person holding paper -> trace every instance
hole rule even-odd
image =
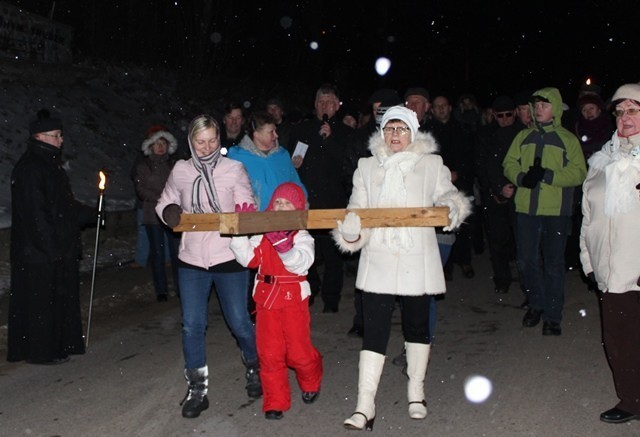
[[[324,84],[317,91],[315,101],[315,118],[303,122],[293,127],[290,138],[289,150],[293,150],[299,142],[308,145],[304,158],[294,152],[293,161],[298,170],[302,182],[308,191],[308,201],[311,209],[328,209],[345,208],[347,201],[346,189],[342,175],[342,170],[345,151],[352,138],[352,129],[345,125],[336,115],[340,107],[340,102],[337,89],[329,84]],[[324,259],[324,274],[321,282],[315,265],[309,270],[309,278],[313,294],[317,294],[320,290],[324,304],[323,313],[334,313],[338,312],[343,282],[343,259],[327,230],[312,232],[316,243],[316,259]]]
[[[332,233],[339,248],[346,252],[362,251],[355,285],[362,290],[362,305],[364,318],[363,345],[360,354],[357,407],[355,411],[343,424],[348,429],[371,429],[376,415],[375,396],[382,371],[391,328],[392,313],[397,299],[401,300],[402,323],[406,352],[408,383],[407,391],[409,416],[413,419],[425,419],[427,412],[424,390],[424,381],[430,353],[430,302],[434,295],[445,293],[446,288],[435,229],[431,227],[397,227],[361,229],[360,218],[351,211]],[[472,205],[469,198],[457,190],[451,180],[451,173],[437,153],[438,145],[430,134],[420,132],[415,112],[402,106],[394,106],[386,111],[382,119],[380,135],[370,137],[369,148],[374,156],[361,159],[353,178],[353,190],[347,209],[390,207],[419,207],[448,206],[450,223],[446,231],[459,227],[471,212]]]

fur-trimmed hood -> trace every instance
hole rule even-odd
[[[170,133],[166,131],[156,131],[142,142],[141,149],[145,156],[151,155],[151,146],[160,138],[166,139],[169,144],[167,154],[171,155],[176,152],[178,147],[178,143],[175,137]]]
[[[421,155],[433,154],[439,152],[439,146],[433,136],[429,133],[418,131],[413,142],[409,144],[405,151]],[[393,155],[393,153],[386,143],[378,130],[376,130],[369,139],[369,149],[373,156],[375,156],[379,162],[384,162],[389,156]]]

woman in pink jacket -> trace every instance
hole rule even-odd
[[[183,322],[182,337],[185,362],[185,376],[188,382],[188,393],[183,403],[182,416],[189,418],[196,417],[209,406],[207,397],[208,383],[208,368],[206,363],[205,334],[207,327],[208,300],[214,283],[223,314],[242,351],[242,359],[246,367],[247,392],[250,397],[262,396],[254,328],[247,310],[248,271],[237,262],[229,247],[231,238],[221,236],[217,231],[202,232],[185,232],[182,236],[178,256],[181,262],[179,276]],[[192,158],[175,163],[155,210],[168,226],[175,227],[179,222],[181,212],[192,213],[234,212],[235,204],[255,203],[250,181],[242,164],[220,155],[220,132],[218,124],[212,116],[201,115],[194,118],[189,125],[188,138]]]

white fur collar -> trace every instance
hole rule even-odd
[[[432,154],[438,152],[439,147],[434,138],[431,134],[418,131],[416,134],[415,140],[409,145],[405,151],[414,153],[420,155]],[[373,155],[377,158],[379,162],[383,162],[390,156],[394,154],[386,144],[384,140],[380,135],[379,131],[375,131],[372,135],[369,141],[369,149]]]

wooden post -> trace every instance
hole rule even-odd
[[[177,232],[219,231],[223,234],[238,235],[261,233],[282,230],[307,229],[332,229],[337,227],[337,220],[343,220],[348,211],[344,209],[318,209],[320,210],[255,212],[208,214],[181,214],[180,223],[173,230]],[[357,209],[351,210],[360,216],[362,228],[381,227],[418,227],[445,226],[449,225],[448,212],[448,207],[416,207],[412,208],[381,208]]]

